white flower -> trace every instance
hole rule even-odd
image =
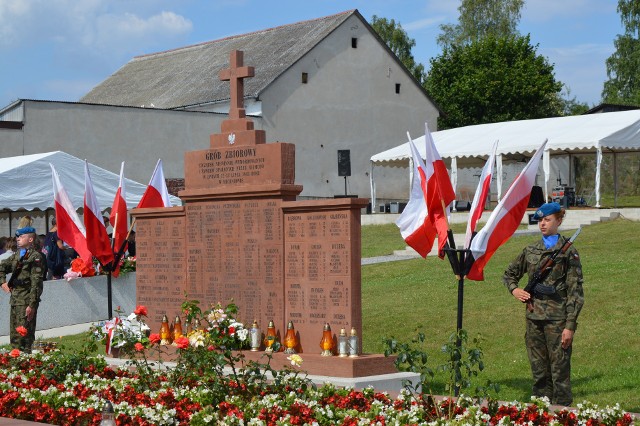
[[[238,338],[240,341],[244,341],[247,339],[249,331],[245,329],[239,329],[241,330],[236,330],[236,334]]]
[[[300,367],[303,361],[303,360],[301,356],[297,354],[293,354],[286,358],[291,362],[291,365],[296,367]]]

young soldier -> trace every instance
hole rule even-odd
[[[36,240],[36,232],[33,227],[27,226],[16,231],[17,251],[7,259],[0,263],[0,277],[1,287],[6,293],[11,293],[10,302],[10,341],[13,348],[17,348],[24,352],[30,353],[35,336],[37,311],[43,289],[44,259],[43,255],[34,248]],[[16,330],[22,325],[27,331],[24,336]],[[6,277],[9,272],[13,274],[8,283]]]
[[[578,253],[573,246],[556,258],[551,271],[542,284],[545,291],[530,294],[517,284],[526,272],[530,278],[539,269],[543,262],[565,243],[565,239],[558,234],[558,228],[562,222],[565,212],[558,203],[545,203],[534,213],[543,237],[537,242],[526,247],[508,267],[504,274],[503,281],[510,293],[518,300],[527,304],[525,340],[533,378],[532,394],[539,397],[546,396],[554,404],[569,406],[572,402],[572,396],[570,380],[570,362],[573,338],[577,325],[577,319],[584,302],[582,269]]]

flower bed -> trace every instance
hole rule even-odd
[[[233,319],[237,313],[234,305],[202,312],[193,301],[182,304],[191,323],[198,317],[209,322],[209,327],[199,328],[176,340],[178,358],[175,367],[169,369],[147,357],[151,350],[161,356],[164,351],[159,334],[147,334],[143,319],[147,310],[141,305],[130,316],[97,326],[94,331],[97,341],[110,343],[132,358],[123,369],[108,366],[102,356],[88,357],[88,352],[96,349],[96,342],[90,342],[84,350],[69,354],[57,350],[44,354],[25,355],[16,350],[0,353],[0,416],[63,425],[98,425],[101,420],[101,409],[107,400],[113,404],[118,425],[246,425],[250,426],[293,425],[489,425],[523,424],[532,425],[632,425],[634,419],[618,407],[601,409],[589,403],[579,404],[576,411],[564,410],[551,413],[547,399],[537,399],[527,404],[515,402],[502,404],[492,400],[479,404],[478,400],[467,397],[437,401],[431,396],[404,390],[396,399],[370,388],[361,391],[337,388],[329,383],[319,387],[312,384],[301,370],[304,365],[304,355],[289,355],[291,366],[276,370],[268,363],[261,364],[246,360],[242,354],[247,342],[243,325]]]
[[[114,403],[117,425],[256,425],[383,425],[462,424],[475,425],[518,424],[541,425],[631,425],[634,419],[618,407],[601,409],[589,404],[582,404],[574,411],[550,412],[546,401],[538,400],[528,404],[514,403],[479,406],[469,398],[436,402],[429,397],[403,392],[395,399],[371,389],[360,391],[336,388],[329,384],[316,389],[293,374],[273,384],[257,387],[250,381],[237,381],[230,378],[223,381],[210,379],[189,381],[177,386],[167,374],[156,373],[151,381],[134,371],[109,368],[102,357],[87,360],[77,371],[62,372],[60,366],[72,367],[59,352],[44,354],[11,356],[7,353],[0,354],[0,416],[63,425],[75,424],[98,425],[101,419],[101,409],[106,399]]]

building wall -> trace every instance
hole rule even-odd
[[[331,196],[344,194],[345,178],[338,176],[337,150],[350,149],[351,177],[347,178],[348,193],[366,197],[370,195],[369,177],[371,156],[405,142],[407,130],[415,137],[424,134],[425,120],[435,131],[438,112],[431,101],[357,17],[353,16],[343,24],[268,87],[261,96],[264,125],[269,142],[277,140],[295,143],[297,156],[296,177],[304,186],[303,195]],[[406,169],[378,168],[375,179],[386,184],[379,186],[378,198],[403,199],[408,197],[408,174]],[[302,84],[302,73],[308,73],[308,84]],[[357,48],[352,48],[351,38],[357,38]],[[395,93],[396,83],[400,83],[400,94]]]

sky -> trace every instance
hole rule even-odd
[[[415,59],[429,69],[429,61],[442,53],[436,42],[441,24],[457,24],[459,0],[426,0],[420,1],[398,0],[280,0],[276,1],[254,0],[0,0],[0,109],[19,99],[77,101],[85,94],[137,55],[148,54],[330,15],[356,8],[369,22],[373,15],[396,20],[416,43],[412,51]],[[568,87],[569,97],[592,106],[599,105],[604,82],[607,78],[605,61],[614,51],[614,39],[624,32],[617,9],[617,0],[526,0],[518,28],[521,34],[529,34],[538,54],[545,56],[554,65],[556,79]]]

